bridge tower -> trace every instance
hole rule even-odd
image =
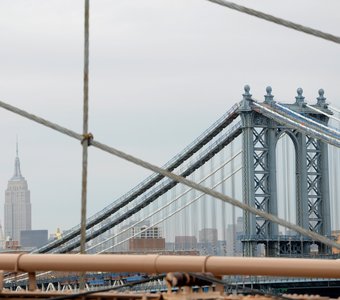
[[[249,86],[245,86],[243,97],[239,111],[242,120],[243,134],[243,201],[248,204],[261,210],[278,216],[276,165],[276,145],[281,135],[285,133],[290,137],[294,145],[296,161],[296,224],[325,236],[331,236],[328,161],[328,145],[323,142],[279,123],[253,110],[252,105],[253,101]],[[298,235],[292,236],[279,235],[278,225],[244,211],[244,225],[243,252],[245,256],[257,256],[257,244],[264,244],[266,248],[266,256],[308,255],[313,241],[307,238]],[[321,123],[328,125],[328,117],[309,108],[304,101],[303,91],[299,87],[295,103],[283,105],[286,107],[309,118],[317,119]],[[316,103],[313,107],[331,114],[327,107],[323,90],[319,90],[319,96]],[[267,86],[264,105],[272,106],[275,102],[271,87]],[[328,246],[316,243],[320,254],[325,254],[331,252]]]

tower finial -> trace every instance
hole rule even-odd
[[[265,97],[265,102],[269,104],[273,102],[274,100],[273,101],[274,96],[272,94],[272,90],[271,86],[267,86],[266,90],[267,94],[263,97]]]
[[[297,103],[300,107],[301,106],[305,105],[304,99],[306,98],[303,95],[303,90],[302,88],[298,88],[297,90],[297,94],[299,94],[295,97],[296,101],[296,105]]]
[[[317,105],[323,108],[327,108],[326,98],[324,96],[324,91],[323,89],[319,89],[318,94],[319,92],[319,97],[317,97]]]
[[[249,103],[250,102],[252,101],[252,95],[250,93],[250,87],[249,85],[245,85],[244,88],[244,94],[242,94],[243,98],[243,100],[241,102],[241,107],[240,107],[242,110],[249,111],[251,110]]]

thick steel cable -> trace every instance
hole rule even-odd
[[[106,145],[92,139],[91,145],[106,152],[152,171],[167,177],[175,181],[186,185],[211,196],[236,206],[251,213],[262,217],[267,220],[288,228],[293,230],[316,241],[323,243],[328,246],[333,247],[340,250],[340,244],[337,243],[325,237],[296,225],[271,214],[257,209],[239,201],[221,193],[200,185],[192,181],[175,174],[164,169],[114,148]],[[6,103],[0,101],[0,106],[6,109],[45,126],[60,132],[81,141],[83,136],[73,131],[51,122],[47,120],[29,113]]]
[[[296,23],[259,11],[243,6],[224,0],[207,0],[207,1],[215,3],[246,14],[251,15],[264,20],[293,29],[297,31],[303,32],[307,34],[327,40],[335,43],[340,44],[340,37],[309,27]]]
[[[82,181],[81,204],[81,228],[80,249],[80,253],[83,254],[86,252],[86,221],[87,199],[87,180],[88,158],[88,147],[90,138],[88,132],[88,91],[89,83],[88,85],[89,73],[89,0],[85,0],[84,19],[84,60],[83,95],[83,129],[82,152]],[[80,277],[80,288],[82,291],[85,287],[85,272]]]

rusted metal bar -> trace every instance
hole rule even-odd
[[[306,277],[333,278],[340,278],[340,260],[314,259],[272,258],[219,257],[213,256],[179,256],[157,255],[98,255],[46,254],[0,254],[0,270],[14,271],[17,266],[18,271],[26,272],[45,271],[67,271],[82,272],[86,271],[97,272],[140,272],[152,274],[156,273],[179,272],[201,272],[202,269],[217,276],[222,275],[256,275],[279,276]]]
[[[36,277],[36,273],[34,272],[29,272],[28,275],[29,288],[28,286],[29,291],[35,291],[37,287]]]
[[[3,290],[4,286],[4,271],[2,270],[0,270],[0,294]]]

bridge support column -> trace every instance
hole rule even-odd
[[[252,100],[248,90],[245,87],[245,92],[243,100],[240,110],[243,126],[243,199],[245,203],[260,210],[277,215],[276,169],[276,152],[275,148],[276,142],[276,131],[275,122],[264,117],[250,109]],[[245,235],[243,241],[244,255],[249,256],[257,256],[257,245],[261,244],[265,245],[266,255],[275,256],[278,251],[278,246],[276,242],[273,242],[273,236],[278,236],[278,225],[268,221],[259,216],[244,212],[244,229]],[[266,101],[272,101],[271,89],[267,89]]]
[[[242,109],[243,113],[241,115],[243,126],[243,202],[255,208],[254,187],[254,178],[253,157],[254,153],[253,138],[253,113],[250,107],[249,101],[251,101],[251,96],[249,93],[249,87],[245,86],[245,94],[243,94],[243,98]],[[244,233],[245,235],[243,243],[243,256],[256,256],[257,242],[252,239],[256,236],[256,216],[244,210]]]
[[[296,219],[299,226],[325,236],[331,236],[329,188],[328,161],[328,153],[327,144],[278,122],[273,118],[267,117],[254,108],[253,101],[249,92],[250,88],[246,85],[239,111],[242,120],[243,130],[243,202],[262,211],[278,216],[276,170],[276,148],[277,142],[284,132],[288,134],[294,143],[296,156]],[[256,216],[244,211],[244,222],[243,253],[247,256],[257,256],[256,249],[258,244],[264,244],[266,256],[290,256],[309,255],[313,241],[293,233],[286,236],[279,235],[278,225],[270,222],[257,215]],[[319,91],[318,103],[314,105],[315,109],[304,102],[303,91],[299,88],[297,92],[296,102],[292,104],[279,105],[274,101],[271,88],[267,86],[267,94],[263,105],[277,113],[295,118],[299,121],[305,118],[315,119],[321,124],[327,125],[329,119],[320,110],[328,111],[323,94],[323,89]],[[317,242],[319,254],[329,254],[331,249]],[[311,125],[321,126],[310,121]]]

